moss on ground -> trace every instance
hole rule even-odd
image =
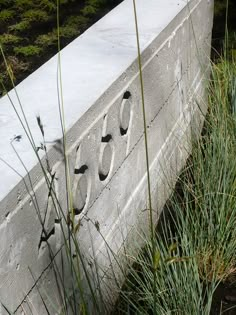
[[[56,1],[52,0],[0,0],[0,43],[6,56],[7,60],[11,67],[11,70],[14,75],[15,84],[17,84],[51,57],[57,53],[57,10]],[[123,0],[60,0],[60,24],[61,48],[65,46],[116,5]],[[0,80],[8,91],[12,86],[2,55],[0,56]],[[2,91],[4,87],[0,87],[0,95]]]

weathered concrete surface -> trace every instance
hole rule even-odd
[[[122,252],[121,247],[124,242],[132,250],[132,240],[137,233],[137,226],[141,226],[144,231],[148,231],[146,196],[146,176],[140,86],[138,74],[136,40],[131,0],[126,0],[61,52],[64,105],[67,135],[67,142],[74,207],[84,211],[75,218],[83,221],[78,233],[78,242],[89,260],[96,259],[101,279],[108,283],[110,260],[107,256],[108,245],[117,254]],[[213,0],[193,0],[189,2],[173,0],[137,0],[148,129],[150,166],[154,206],[156,210],[156,220],[174,184],[176,176],[183,165],[190,149],[191,124],[193,117],[198,118],[199,103],[205,111],[204,90],[209,62],[213,7]],[[48,197],[48,189],[40,166],[7,96],[0,99],[0,171],[2,178],[0,185],[0,301],[9,307],[10,311],[22,314],[27,300],[34,314],[46,314],[46,310],[39,296],[39,289],[48,301],[48,307],[54,315],[54,307],[60,304],[53,273],[49,268],[50,257],[39,219],[41,214],[53,255],[57,254],[58,264],[62,240],[58,215]],[[58,108],[57,77],[57,55],[17,86],[17,91],[36,145],[40,146],[43,140],[35,116],[40,115],[44,128],[49,161],[54,170],[56,191],[63,211],[66,216],[65,179],[62,146],[58,140],[62,138]],[[21,110],[15,94],[13,90],[8,94],[16,108]],[[43,166],[46,162],[44,152],[40,150]],[[51,297],[55,305],[49,302],[52,291],[57,298]],[[199,123],[194,123],[195,128],[199,128]],[[13,141],[16,136],[22,136]]]

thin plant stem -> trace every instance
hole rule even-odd
[[[63,144],[65,163],[65,167],[66,181],[68,197],[68,202],[69,210],[72,210],[72,203],[73,205],[72,199],[71,186],[69,174],[70,174],[69,170],[69,166],[67,152],[66,133],[65,112],[64,107],[63,90],[62,81],[62,77],[61,66],[62,68],[61,61],[61,55],[60,50],[61,52],[60,37],[60,26],[59,13],[60,15],[59,6],[59,0],[57,0],[57,28],[58,48],[58,73],[57,71],[58,79],[58,102],[59,108],[60,120],[62,131],[63,140]]]
[[[73,209],[72,210],[73,204],[71,191],[70,176],[68,158],[67,154],[66,133],[65,113],[64,108],[63,90],[62,81],[61,63],[61,59],[60,30],[60,5],[59,0],[57,0],[57,34],[58,56],[57,80],[58,102],[60,119],[63,141],[63,147],[65,166],[65,174],[66,178],[65,185],[66,185],[68,213],[72,213]],[[74,283],[73,277],[74,278],[72,257],[68,257],[70,261],[70,265],[72,277],[73,298],[74,306],[74,311],[76,311],[76,301]],[[68,227],[69,237],[68,239],[69,243],[69,255],[73,256],[72,255],[72,250],[69,223]]]
[[[74,224],[75,215],[73,207],[73,197],[72,193],[71,184],[69,164],[67,152],[66,132],[65,113],[64,106],[63,93],[61,63],[61,59],[60,28],[60,14],[59,0],[57,0],[57,29],[58,51],[58,78],[57,82],[58,86],[58,100],[60,119],[61,126],[62,130],[63,140],[63,146],[65,165],[66,186],[67,196],[68,213],[72,218],[72,222],[73,228]],[[77,258],[77,270],[76,270],[73,262],[72,251],[72,241],[75,248],[76,253],[82,266],[82,270],[84,271],[86,280],[90,291],[92,295],[92,300],[94,304],[97,308],[98,314],[100,313],[98,303],[95,295],[93,291],[92,285],[85,265],[81,251],[74,232],[74,228],[71,231],[68,223],[68,229],[69,239],[68,237],[69,245],[69,251],[67,251],[68,259],[70,263],[71,272],[72,278],[73,296],[73,300],[76,314],[77,313],[76,300],[76,294],[75,296],[76,289],[74,285],[74,275],[80,292],[85,314],[88,314],[83,290],[81,284],[79,263]]]
[[[230,1],[226,0],[226,5],[225,20],[225,33],[224,48],[224,56],[227,60],[228,54],[228,2]]]
[[[146,113],[145,104],[144,89],[144,85],[142,71],[141,53],[140,46],[139,37],[138,20],[137,15],[136,4],[135,0],[133,0],[134,17],[135,23],[135,28],[137,45],[138,57],[139,74],[140,82],[141,97],[142,105],[143,123],[144,129],[145,154],[146,163],[147,177],[148,202],[149,204],[149,217],[150,229],[152,249],[153,277],[154,282],[153,283],[153,292],[154,296],[153,298],[154,304],[153,306],[154,310],[154,314],[157,314],[156,305],[156,271],[154,267],[155,263],[155,256],[156,250],[155,235],[154,226],[153,213],[152,204],[151,189],[151,185],[149,165],[148,142],[147,128]]]

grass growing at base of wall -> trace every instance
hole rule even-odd
[[[177,188],[168,202],[156,235],[156,244],[155,265],[152,264],[152,243],[150,239],[146,239],[146,247],[135,260],[134,265],[130,269],[130,275],[125,284],[118,304],[114,314],[160,314],[207,315],[211,314],[212,301],[214,292],[219,284],[225,281],[230,281],[236,274],[236,258],[235,254],[236,244],[236,136],[236,63],[234,59],[223,56],[216,64],[212,64],[212,70],[208,90],[208,101],[209,107],[202,134],[193,144],[192,153],[179,179]],[[154,307],[154,301],[153,284],[156,280],[156,311]],[[154,270],[156,274],[155,280],[152,274]]]

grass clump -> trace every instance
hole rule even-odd
[[[39,35],[35,41],[36,44],[41,46],[43,48],[49,47],[53,47],[57,42],[57,31],[55,28],[53,31],[47,34],[45,34]],[[74,25],[66,25],[60,27],[60,36],[62,41],[66,39],[68,39],[74,36],[78,36],[80,33],[79,29],[78,28],[73,26]]]
[[[13,10],[3,9],[5,10],[1,10],[0,13],[0,22],[5,23],[9,22],[10,21],[14,18],[15,12]]]
[[[23,32],[30,29],[30,25],[29,21],[24,20],[20,22],[9,26],[8,29],[8,30],[12,32],[17,33]]]
[[[89,18],[86,17],[81,15],[77,16],[73,15],[69,17],[68,17],[65,22],[65,25],[73,27],[79,26],[79,28],[83,30],[86,29],[87,26],[89,22]]]
[[[81,11],[84,16],[88,16],[92,17],[97,14],[97,13],[100,8],[105,7],[108,1],[106,0],[87,0],[85,6]]]
[[[138,258],[134,258],[135,263],[132,267],[124,288],[122,290],[121,299],[113,314],[157,314],[164,315],[171,314],[185,315],[189,314],[204,315],[210,314],[209,313],[211,303],[210,299],[206,299],[206,294],[211,297],[215,286],[211,285],[207,287],[202,283],[199,275],[197,261],[192,248],[185,234],[178,235],[178,241],[171,230],[169,223],[166,223],[163,236],[158,235],[156,239],[156,262],[155,269],[156,277],[154,281],[152,266],[152,245],[150,241],[146,240],[145,250],[140,253]],[[156,309],[154,309],[154,301],[153,282],[156,281]]]
[[[33,56],[38,55],[41,53],[42,50],[43,49],[39,47],[34,45],[27,45],[29,46],[20,47],[16,47],[15,46],[14,51],[17,55],[21,55],[25,57]]]
[[[30,9],[22,14],[22,18],[30,23],[41,22],[45,22],[49,20],[50,18],[50,17],[47,12],[42,10],[36,9]]]
[[[18,36],[6,33],[2,34],[4,35],[0,35],[0,44],[3,46],[13,44],[19,43],[17,42],[21,41],[21,38]]]
[[[191,155],[186,166],[180,175],[177,187],[167,204],[160,223],[156,233],[156,246],[155,262],[153,266],[152,243],[150,239],[145,239],[146,245],[134,262],[130,269],[130,274],[122,291],[120,300],[114,314],[183,314],[210,315],[211,313],[214,294],[220,284],[231,282],[236,276],[236,258],[235,253],[236,241],[236,138],[236,61],[231,57],[225,56],[218,59],[218,63],[212,65],[212,70],[208,90],[208,109],[202,134],[199,139],[194,141]],[[156,285],[156,309],[154,309],[154,280]],[[153,270],[157,274],[154,279]]]

